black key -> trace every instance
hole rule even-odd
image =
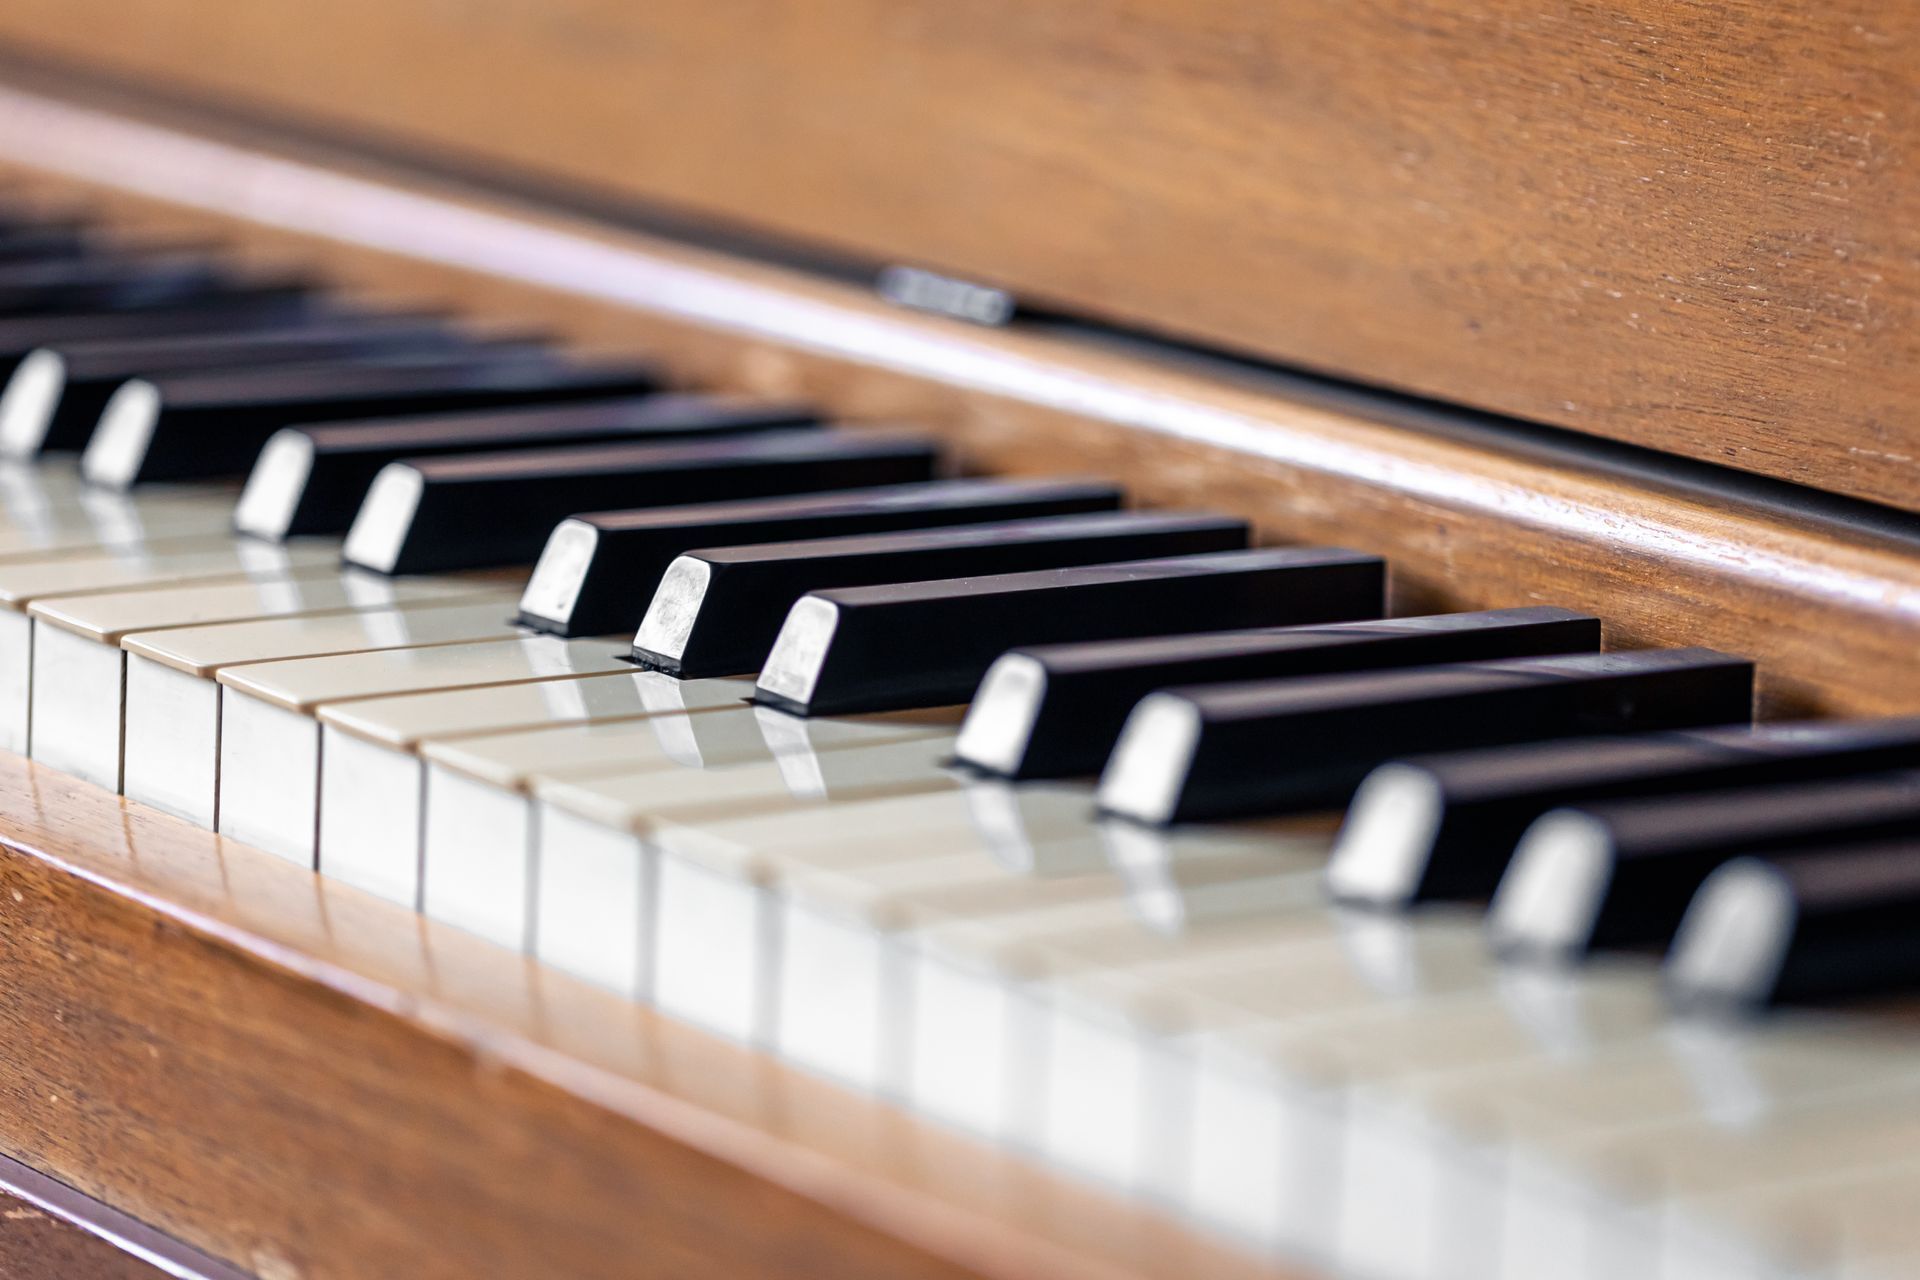
[[[1335,621],[1378,615],[1384,609],[1385,563],[1377,557],[1328,548],[1275,548],[981,577],[834,590],[810,594],[793,605],[760,676],[755,699],[802,715],[833,714],[949,704],[967,700],[994,659],[1014,646],[1151,635],[1175,626],[1184,631]]]
[[[413,316],[314,316],[295,316],[289,324],[218,333],[118,339],[42,346],[25,355],[0,393],[0,455],[26,459],[48,451],[76,451],[86,446],[111,394],[129,378],[187,372],[202,373],[284,364],[378,359],[473,348],[475,340],[440,320]]]
[[[1558,963],[1576,961],[1597,950],[1665,946],[1672,938],[1687,904],[1710,872],[1737,855],[1920,835],[1920,772],[1900,772],[1834,781],[1746,788],[1702,794],[1590,804],[1548,812],[1527,829],[1494,898],[1487,925],[1496,949],[1507,958]]]
[[[115,391],[82,458],[82,475],[95,483],[120,490],[151,481],[217,477],[247,472],[267,440],[280,428],[312,422],[470,410],[530,403],[556,403],[648,391],[657,384],[652,370],[636,365],[574,365],[532,347],[504,346],[392,363],[317,364],[130,380]]]
[[[389,464],[376,479],[348,535],[344,555],[349,563],[378,572],[402,574],[528,563],[539,553],[555,523],[577,510],[709,502],[728,496],[747,497],[922,480],[932,475],[939,461],[938,445],[925,438],[886,432],[775,431],[697,443],[617,445],[466,455]]]
[[[1151,824],[1331,807],[1344,802],[1371,767],[1398,755],[1560,737],[1724,722],[1751,716],[1752,664],[1702,648],[1516,659],[1377,673],[1203,686],[1154,693],[1134,707],[1100,783],[1102,810]]]
[[[1793,854],[1737,858],[1710,874],[1689,907],[1664,968],[1668,993],[1681,1008],[1722,1012],[1749,1011],[1776,1005],[1819,1003],[1910,993],[1920,986],[1920,842],[1911,839]]]
[[[65,312],[47,315],[0,316],[0,373],[10,372],[25,355],[43,345],[149,337],[163,337],[245,330],[262,325],[284,325],[341,312],[323,296],[304,284],[280,281],[241,284],[202,296],[141,308]]]
[[[27,315],[79,311],[135,309],[173,304],[211,295],[233,286],[236,281],[202,253],[136,254],[117,253],[0,263],[0,315]]]
[[[1504,747],[1391,762],[1374,771],[1359,788],[1329,864],[1329,883],[1337,900],[1365,905],[1401,907],[1424,901],[1486,898],[1496,887],[1524,830],[1535,819],[1554,808],[1604,800],[1813,780],[1920,765],[1920,717],[1774,724]]]
[[[818,425],[818,412],[804,404],[701,395],[638,395],[560,405],[538,404],[485,412],[329,423],[283,429],[268,440],[251,472],[234,517],[238,532],[278,541],[291,536],[342,533],[349,528],[376,475],[388,463],[410,458],[621,441],[634,443],[726,435]]]
[[[981,523],[997,520],[1115,510],[1123,497],[1113,486],[1086,482],[982,479],[946,481],[660,509],[598,513],[573,517],[556,527],[540,557],[519,607],[521,624],[568,637],[634,632],[668,565],[682,553],[699,548]]]
[[[1315,675],[1547,654],[1598,651],[1602,637],[1599,620],[1559,608],[1542,607],[1199,635],[1178,635],[1015,650],[999,659],[984,680],[955,747],[960,762],[985,771],[1021,780],[1096,774],[1105,763],[1132,707],[1148,693],[1171,686]]]
[[[94,249],[82,224],[70,221],[49,222],[0,227],[0,263],[28,262],[75,258]]]
[[[1251,535],[1246,521],[1201,513],[1106,512],[987,524],[697,550],[679,557],[667,571],[634,640],[632,655],[639,664],[685,678],[743,674],[759,669],[794,602],[811,591],[1030,571],[1245,548]]]

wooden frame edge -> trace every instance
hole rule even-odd
[[[1762,662],[1761,709],[1771,715],[1920,709],[1920,685],[1904,674],[1920,621],[1920,554],[1907,542],[1637,475],[1406,426],[1389,413],[1318,405],[1251,382],[1045,332],[990,331],[896,310],[855,288],[395,175],[181,131],[44,95],[0,87],[0,170],[86,198],[131,225],[222,237],[246,253],[303,262],[344,285],[540,324],[590,346],[652,353],[689,382],[811,396],[854,420],[910,420],[948,434],[972,464],[999,471],[1096,471],[1128,484],[1145,500],[1222,506],[1253,517],[1269,538],[1347,543],[1391,558],[1401,610],[1553,602],[1606,616],[1614,645],[1700,643],[1745,653]]]

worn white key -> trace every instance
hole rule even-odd
[[[0,748],[24,754],[30,751],[34,624],[26,611],[34,602],[106,592],[224,581],[283,577],[294,568],[332,564],[337,558],[336,547],[277,547],[225,539],[186,549],[154,550],[137,546],[0,564]],[[70,679],[87,679],[87,672],[67,672]]]
[[[28,608],[33,627],[34,669],[31,681],[31,721],[38,729],[29,743],[34,759],[117,792],[121,789],[127,658],[120,641],[130,633],[269,617],[356,612],[424,600],[487,598],[470,585],[451,580],[401,580],[328,567],[297,568],[283,576],[40,600]]]
[[[433,863],[422,859],[422,849],[435,847],[428,837],[426,766],[418,751],[428,741],[543,725],[586,724],[736,707],[751,693],[751,681],[721,680],[681,681],[629,668],[599,674],[402,695],[322,706],[318,714],[322,725],[319,870],[409,907],[420,905],[423,877]],[[453,831],[438,842],[454,856],[441,875],[425,878],[433,901],[428,913],[459,921],[463,901],[487,902],[500,857],[524,863],[525,841],[513,842],[513,827],[494,828],[474,822],[474,812],[455,804],[450,811]]]
[[[757,707],[720,705],[697,711],[667,711],[628,721],[578,724],[471,738],[426,740],[418,749],[426,762],[423,852],[424,912],[515,947],[529,946],[529,901],[534,863],[532,788],[537,781],[784,761],[811,778],[819,767],[805,758],[815,753],[952,735],[958,723],[957,709],[806,721]],[[722,688],[726,681],[680,682],[648,672],[682,700],[689,689]],[[788,720],[808,729],[797,735]]]
[[[115,546],[177,544],[193,539],[224,539],[230,536],[231,495],[165,498],[91,490],[52,506],[0,510],[0,560],[8,561],[61,554],[81,554]]]
[[[1267,1244],[1297,1242],[1302,1231],[1323,1230],[1314,1245],[1349,1270],[1467,1277],[1494,1273],[1498,1251],[1492,1244],[1503,1191],[1483,1152],[1403,1101],[1400,1086],[1406,1079],[1463,1077],[1481,1071],[1598,1052],[1659,1033],[1666,1020],[1659,990],[1639,972],[1576,975],[1489,973],[1487,985],[1470,983],[1473,956],[1450,954],[1454,926],[1366,935],[1368,925],[1400,922],[1361,920],[1346,942],[1353,970],[1373,992],[1349,1003],[1249,1021],[1239,999],[1197,1017],[1190,1033],[1173,1042],[1192,1072],[1193,1147],[1189,1207],[1208,1220]],[[1303,1220],[1288,1197],[1310,1170],[1290,1154],[1322,1161],[1340,1174],[1333,1202]],[[1308,1148],[1247,1147],[1242,1136],[1249,1124],[1316,1138]],[[1299,972],[1282,958],[1265,975],[1273,984],[1315,983],[1318,970]],[[1380,1205],[1393,1205],[1394,1223],[1383,1226]],[[1476,945],[1467,923],[1465,947]]]
[[[44,458],[30,462],[0,459],[0,537],[17,528],[120,528],[134,531],[135,536],[105,540],[108,544],[137,542],[141,519],[151,519],[160,524],[196,525],[211,533],[229,533],[239,487],[219,482],[156,485],[129,493],[111,493],[81,480],[76,459]]]
[[[963,708],[951,707],[863,716],[802,718],[765,707],[740,705],[709,709],[699,714],[651,714],[643,722],[572,724],[423,744],[422,753],[430,762],[501,788],[525,791],[534,775],[556,779],[645,771],[656,768],[709,768],[804,756],[812,752],[952,735],[957,731]]]
[[[1815,1171],[1788,1180],[1704,1195],[1686,1195],[1660,1206],[1655,1220],[1637,1214],[1626,1228],[1653,1236],[1659,1242],[1661,1274],[1681,1274],[1704,1237],[1726,1248],[1731,1240],[1760,1247],[1797,1265],[1805,1273],[1857,1278],[1913,1274],[1909,1263],[1920,1255],[1920,1216],[1912,1211],[1920,1199],[1920,1161],[1906,1158],[1839,1172]]]
[[[129,797],[213,829],[217,824],[223,716],[219,672],[230,667],[283,659],[513,638],[521,632],[511,624],[512,595],[503,592],[422,600],[401,607],[325,615],[310,615],[132,633],[121,641],[127,656],[124,792]]]
[[[963,920],[989,931],[996,922],[1044,919],[1051,930],[1195,928],[1195,917],[1231,918],[1311,895],[1317,901],[1326,840],[1322,830],[1303,838],[1277,824],[1220,828],[1161,839],[1154,859],[1138,859],[1089,815],[1090,796],[1079,788],[1021,788],[1014,796],[974,807],[980,837],[975,847],[920,855],[912,842],[902,842],[891,862],[819,865],[802,850],[787,858],[773,890],[779,907],[776,1048],[808,1066],[881,1092],[898,1093],[906,1086],[900,1069],[912,1044],[916,1076],[935,1093],[948,1081],[977,1091],[981,1073],[992,1077],[1008,1064],[987,1061],[981,1043],[965,1036],[952,1041],[940,1013],[921,1018],[909,998],[911,971],[901,950],[916,931]],[[1050,807],[1010,846],[1003,806],[1023,800]],[[983,783],[968,796],[992,795],[1001,784]]]
[[[1469,1145],[1501,1206],[1500,1276],[1566,1275],[1564,1236],[1578,1224],[1592,1250],[1604,1253],[1623,1239],[1615,1224],[1658,1213],[1663,1197],[1680,1186],[1698,1193],[1892,1159],[1920,1124],[1920,1074],[1905,1036],[1880,1034],[1870,1023],[1783,1017],[1747,1028],[1667,1022],[1650,1034],[1590,1054],[1547,1056],[1456,1076],[1406,1080],[1397,1086],[1405,1108]]]
[[[1708,1257],[1744,1262],[1749,1274],[1872,1274],[1873,1262],[1910,1257],[1915,1247],[1910,1198],[1919,1187],[1910,1157],[1920,1133],[1920,1090],[1911,1087],[1795,1106],[1743,1126],[1703,1120],[1624,1132],[1591,1153],[1594,1189],[1588,1195],[1604,1201],[1607,1209],[1593,1215],[1596,1243],[1622,1251],[1633,1242],[1657,1243],[1657,1261],[1674,1275]]]
[[[1090,954],[1084,939],[1028,936],[1025,941],[1026,988],[974,980],[968,988],[1041,1046],[1035,1071],[1043,1096],[1035,1134],[1015,1133],[1070,1168],[1141,1193],[1184,1200],[1208,1219],[1261,1241],[1326,1253],[1357,1274],[1399,1274],[1437,1256],[1446,1216],[1433,1213],[1426,1150],[1418,1143],[1376,1143],[1346,1115],[1348,1075],[1362,1062],[1384,1067],[1392,1055],[1350,1061],[1334,1050],[1357,1028],[1488,992],[1494,980],[1476,929],[1469,924],[1424,928],[1410,938],[1369,928],[1398,921],[1349,920],[1309,904],[1265,916],[1243,947],[1184,949],[1139,963],[1109,944]],[[929,940],[927,975],[950,986],[993,949],[950,929]],[[1384,1038],[1403,1050],[1432,1042],[1426,1066],[1437,1070],[1477,1041],[1468,1019],[1458,1028],[1439,1018],[1420,1037]],[[1205,1036],[1264,1027],[1278,1042],[1211,1044]],[[1398,1224],[1385,1230],[1371,1206],[1400,1205]],[[1319,1198],[1288,1200],[1311,1175]],[[1246,1146],[1247,1131],[1267,1134],[1274,1145]],[[1349,1186],[1326,1186],[1334,1172]]]
[[[546,636],[521,636],[508,640],[355,653],[227,667],[218,673],[222,694],[218,830],[310,868],[316,866],[323,743],[317,711],[327,704],[403,693],[512,684],[630,670],[621,643],[605,637],[569,640]]]
[[[535,782],[536,954],[555,966],[631,994],[655,999],[671,1012],[741,1039],[764,1039],[771,1031],[770,936],[772,904],[764,888],[779,862],[766,851],[817,848],[822,858],[881,861],[896,858],[903,847],[924,853],[978,846],[981,837],[957,777],[939,791],[771,808],[739,817],[675,810],[673,796],[679,785],[709,773],[660,773],[653,788],[637,788],[633,780]]]

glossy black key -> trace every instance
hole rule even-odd
[[[618,445],[463,455],[390,464],[378,475],[346,539],[347,562],[381,573],[431,572],[532,562],[558,521],[581,509],[702,503],[730,496],[744,497],[907,482],[929,478],[939,463],[938,445],[923,437],[873,431],[843,433],[797,429],[691,443]]]
[[[1668,945],[1693,894],[1713,870],[1738,855],[1920,835],[1920,772],[1900,772],[1848,779],[1584,805],[1549,812],[1527,829],[1493,900],[1487,926],[1496,949],[1508,959],[1553,963],[1575,962],[1595,951]]]
[[[389,362],[317,364],[130,380],[115,391],[82,458],[81,471],[89,481],[120,490],[145,482],[235,475],[248,472],[268,438],[284,427],[312,422],[470,410],[530,403],[557,403],[650,391],[657,383],[652,370],[638,365],[582,365],[563,362],[538,348],[510,345]]]
[[[809,405],[723,396],[685,395],[639,395],[558,405],[538,404],[484,412],[319,424],[283,429],[268,440],[250,474],[234,517],[239,532],[273,540],[302,535],[335,534],[347,531],[379,470],[392,461],[441,455],[612,442],[641,442],[721,436],[819,425],[819,415]]]
[[[31,315],[78,311],[136,309],[174,304],[208,296],[229,288],[237,281],[201,253],[139,254],[116,252],[102,254],[0,263],[0,315]]]
[[[1384,607],[1385,565],[1378,557],[1329,548],[1274,548],[1004,575],[825,591],[803,597],[788,615],[759,679],[756,700],[800,714],[833,714],[949,704],[968,700],[992,662],[1012,647],[1190,631],[1333,621],[1379,616]]]
[[[44,345],[151,337],[166,337],[245,330],[261,325],[282,326],[343,312],[323,295],[305,285],[286,281],[243,283],[205,295],[140,308],[77,311],[46,315],[0,316],[0,373],[11,372],[28,353]]]
[[[1370,774],[1357,793],[1329,864],[1329,883],[1337,900],[1393,908],[1431,900],[1485,899],[1496,887],[1522,834],[1533,820],[1558,807],[1612,799],[1807,781],[1920,765],[1920,717],[1765,724],[1628,737],[1529,744],[1390,762]]]
[[[681,556],[668,569],[639,628],[631,655],[642,665],[686,678],[750,673],[759,669],[794,602],[809,592],[837,588],[1016,573],[1055,568],[1231,550],[1246,547],[1251,532],[1244,520],[1207,514],[1156,511],[1102,513],[699,550]]]
[[[49,221],[45,222],[0,227],[0,263],[26,262],[75,258],[96,248],[89,240],[84,225],[73,221]]]
[[[1377,673],[1203,686],[1155,693],[1134,707],[1102,778],[1098,798],[1103,811],[1152,824],[1331,807],[1345,802],[1369,770],[1395,755],[1569,736],[1726,722],[1751,715],[1752,664],[1700,648],[1516,659]]]
[[[1199,635],[1178,635],[1015,650],[997,661],[983,682],[955,747],[960,762],[984,771],[1021,780],[1096,774],[1106,761],[1132,707],[1149,692],[1172,686],[1363,671],[1449,662],[1597,651],[1602,637],[1600,620],[1563,609],[1540,607]]]
[[[76,451],[86,446],[110,396],[129,378],[185,372],[200,373],[298,363],[368,360],[474,347],[476,341],[440,319],[414,316],[351,315],[292,316],[290,323],[216,333],[115,339],[45,345],[26,354],[0,392],[0,455],[24,459],[49,451]]]
[[[1664,975],[1670,996],[1682,1009],[1724,1012],[1750,1011],[1777,1005],[1822,1003],[1909,994],[1920,987],[1920,841],[1912,839],[1733,860],[1710,874],[1690,905],[1667,961]]]
[[[943,481],[661,509],[597,513],[570,518],[556,527],[537,563],[520,605],[520,623],[567,637],[634,632],[670,562],[691,549],[981,523],[1009,519],[1115,510],[1123,495],[1112,486],[1092,482],[976,479]]]

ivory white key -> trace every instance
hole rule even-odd
[[[987,931],[1001,921],[1045,917],[1057,928],[1114,926],[1153,929],[1145,922],[1198,912],[1257,913],[1281,900],[1315,899],[1325,845],[1322,831],[1302,838],[1270,827],[1225,828],[1168,838],[1153,860],[1135,862],[1103,838],[1103,827],[1087,817],[1085,792],[1067,788],[1035,797],[1070,806],[1081,822],[1064,834],[1018,843],[1011,860],[992,803],[975,811],[983,833],[974,848],[920,854],[912,841],[900,841],[891,861],[817,865],[802,851],[785,858],[772,888],[777,912],[775,1047],[790,1058],[873,1091],[900,1094],[910,1044],[920,1079],[958,1079],[962,1088],[981,1088],[977,1076],[1007,1065],[987,1062],[982,1043],[963,1035],[939,1061],[919,1062],[945,1032],[946,1003],[916,1008],[908,999],[908,969],[900,950],[915,932],[937,922],[965,920]]]
[[[788,761],[806,778],[818,774],[818,766],[804,759],[813,753],[939,738],[950,742],[959,720],[959,708],[811,721],[758,707],[711,707],[698,711],[664,711],[638,720],[576,724],[528,731],[424,742],[423,909],[428,915],[521,949],[529,945],[528,899],[534,874],[534,785],[539,781]],[[679,682],[655,673],[641,673],[678,690],[730,681]]]
[[[742,1039],[764,1039],[771,1031],[770,936],[772,905],[764,885],[780,865],[767,850],[789,856],[802,849],[846,863],[897,859],[903,847],[924,854],[979,847],[982,835],[960,780],[943,790],[799,807],[774,807],[746,816],[690,815],[667,808],[673,785],[705,774],[669,773],[648,790],[596,781],[535,782],[536,954],[556,967],[636,997],[653,998],[672,1013]],[[1084,826],[1084,808],[1076,805],[1069,823],[1062,810],[1058,835]],[[1040,840],[1057,832],[1032,832]]]
[[[1366,1273],[1467,1277],[1493,1273],[1496,1254],[1491,1244],[1503,1191],[1477,1148],[1403,1103],[1397,1086],[1406,1078],[1453,1077],[1530,1061],[1564,1059],[1657,1035],[1666,1022],[1657,992],[1640,973],[1583,975],[1574,981],[1525,975],[1512,987],[1497,973],[1488,984],[1435,995],[1422,989],[1416,967],[1402,973],[1400,998],[1364,999],[1344,1009],[1248,1021],[1237,1007],[1222,1008],[1218,1026],[1202,1015],[1172,1046],[1190,1075],[1193,1147],[1187,1192],[1194,1213],[1256,1240],[1278,1242],[1310,1225],[1291,1215],[1286,1195],[1306,1170],[1286,1163],[1282,1146],[1247,1146],[1248,1130],[1312,1134],[1321,1159],[1339,1174],[1338,1196],[1321,1219],[1328,1231],[1317,1245],[1345,1269]],[[1393,921],[1360,920],[1360,935],[1348,939],[1362,973],[1367,949],[1391,955],[1403,926]],[[1380,993],[1390,998],[1404,958],[1374,967]],[[1314,977],[1277,964],[1270,974],[1274,983],[1311,982]]]
[[[34,663],[31,685],[31,723],[38,728],[29,743],[34,759],[112,790],[121,791],[126,698],[126,661],[120,640],[130,633],[266,617],[352,612],[436,599],[484,600],[489,595],[457,580],[398,580],[330,567],[296,568],[283,577],[44,599],[29,607]]]
[[[1433,1126],[1450,1130],[1476,1153],[1478,1167],[1502,1205],[1501,1277],[1603,1274],[1602,1270],[1571,1271],[1564,1260],[1569,1232],[1581,1231],[1596,1252],[1619,1245],[1621,1219],[1658,1215],[1662,1198],[1688,1163],[1720,1144],[1706,1162],[1724,1187],[1893,1158],[1903,1133],[1910,1145],[1920,1111],[1920,1073],[1899,1037],[1878,1036],[1865,1024],[1784,1020],[1742,1028],[1672,1025],[1597,1053],[1547,1058],[1462,1075],[1402,1082],[1403,1105]],[[1795,1141],[1795,1116],[1825,1115],[1821,1132],[1830,1142]],[[1850,1106],[1886,1125],[1846,1125],[1843,1117]],[[1730,1160],[1726,1144],[1736,1142],[1743,1152]]]
[[[329,564],[337,559],[337,547],[244,547],[229,539],[181,549],[156,550],[135,546],[82,554],[0,564],[0,748],[23,754],[30,752],[34,629],[27,608],[36,601],[134,589],[252,579],[277,579],[296,568]],[[86,672],[66,672],[58,678],[86,678]]]
[[[1909,1089],[1812,1103],[1743,1126],[1699,1121],[1622,1133],[1604,1147],[1580,1157],[1591,1163],[1590,1181],[1606,1206],[1593,1225],[1600,1244],[1619,1251],[1656,1244],[1658,1258],[1675,1274],[1705,1258],[1737,1262],[1753,1274],[1787,1274],[1793,1264],[1836,1264],[1858,1250],[1848,1248],[1848,1228],[1872,1217],[1871,1206],[1856,1203],[1891,1166],[1908,1165],[1906,1178],[1893,1178],[1894,1187],[1912,1193],[1911,1153],[1920,1133],[1920,1091]],[[1792,1187],[1805,1188],[1789,1202],[1798,1211],[1788,1220],[1774,1219],[1766,1229],[1733,1232],[1696,1206],[1762,1197]],[[1895,1257],[1909,1254],[1912,1228],[1890,1230],[1883,1222],[1878,1233]],[[1843,1275],[1872,1274],[1867,1269],[1839,1271]]]
[[[219,672],[230,667],[290,658],[508,639],[522,633],[510,623],[512,596],[504,591],[499,594],[424,600],[396,608],[336,614],[288,617],[129,634],[121,643],[127,654],[124,794],[211,829],[217,826],[219,767],[223,722]]]
[[[307,867],[316,866],[323,743],[317,711],[326,704],[411,692],[510,684],[631,670],[614,638],[565,639],[523,635],[512,639],[263,662],[225,668],[216,675],[222,687],[218,830]]]
[[[1738,1240],[1763,1242],[1807,1271],[1852,1280],[1913,1274],[1913,1262],[1920,1257],[1920,1219],[1911,1210],[1920,1200],[1920,1162],[1907,1158],[1837,1173],[1821,1172],[1781,1182],[1699,1196],[1682,1196],[1662,1206],[1657,1230],[1667,1272],[1681,1275],[1688,1243],[1702,1235],[1720,1234]]]
[[[1123,912],[1047,911],[928,921],[900,938],[904,983],[915,1008],[941,1008],[941,1017],[915,1019],[906,1094],[916,1106],[957,1126],[1000,1139],[1036,1146],[1040,1140],[1042,1008],[1031,996],[1036,983],[1064,972],[1145,965],[1176,958],[1232,954],[1271,943],[1274,915],[1295,915],[1318,896],[1313,887],[1331,834],[1321,827],[1234,827],[1157,837],[1151,853],[1128,850],[1130,832],[1105,822],[1098,828],[1114,859],[1139,881],[1175,863],[1186,849],[1219,840],[1263,844],[1273,867],[1262,883],[1197,898],[1191,891],[1136,891]]]
[[[639,772],[660,768],[705,768],[749,763],[817,751],[955,734],[965,708],[952,707],[858,716],[803,718],[760,706],[731,706],[692,712],[651,714],[642,721],[569,724],[422,743],[420,751],[429,764],[501,789],[529,793],[534,777],[553,779]],[[692,684],[659,677],[677,687]]]
[[[208,532],[228,533],[238,490],[231,485],[215,482],[153,486],[139,494],[112,494],[82,481],[74,462],[62,459],[45,460],[30,464],[0,458],[0,530],[22,521],[42,522],[81,519],[95,512],[145,512],[206,521]]]
[[[1401,1078],[1471,1074],[1495,1064],[1558,1062],[1591,1046],[1650,1039],[1666,1024],[1655,993],[1638,973],[1625,980],[1583,980],[1573,996],[1507,989],[1469,922],[1344,918],[1319,907],[1262,918],[1263,942],[1132,964],[1110,952],[1091,965],[1073,939],[1035,938],[1029,945],[1051,968],[1008,1003],[1027,1024],[1044,1089],[1037,1146],[1067,1167],[1148,1195],[1166,1195],[1163,1169],[1171,1164],[1185,1181],[1175,1194],[1202,1218],[1261,1243],[1321,1257],[1342,1274],[1466,1277],[1492,1273],[1488,1237],[1505,1201],[1500,1178],[1475,1174],[1479,1150],[1398,1103]]]
[[[1024,993],[1046,1052],[1040,1077],[1042,1125],[1031,1140],[1047,1156],[1087,1176],[1142,1193],[1162,1192],[1170,1144],[1192,1098],[1192,1066],[1177,1044],[1203,1027],[1283,1019],[1302,1023],[1317,1018],[1345,1018],[1419,995],[1431,999],[1487,986],[1490,967],[1474,930],[1430,931],[1421,939],[1417,985],[1408,985],[1404,956],[1354,954],[1353,939],[1329,911],[1316,907],[1268,916],[1265,939],[1249,946],[1140,964],[1069,969]]]
[[[683,682],[630,668],[599,674],[383,697],[322,706],[317,713],[322,726],[318,867],[324,873],[413,908],[421,901],[426,819],[427,768],[418,751],[426,741],[547,725],[584,724],[743,706],[752,682],[721,679]],[[488,852],[513,829],[475,821],[479,811],[456,804],[438,815],[453,828],[448,835],[459,869],[477,872],[483,901],[494,876],[480,869],[495,865]],[[428,882],[458,896],[467,878],[442,875]],[[524,858],[524,841],[507,846],[517,861]]]
[[[88,490],[45,505],[7,505],[0,509],[0,558],[11,560],[62,553],[81,554],[115,546],[154,545],[162,540],[175,543],[194,538],[223,539],[228,536],[231,514],[231,494],[223,491],[186,494],[118,494]]]

